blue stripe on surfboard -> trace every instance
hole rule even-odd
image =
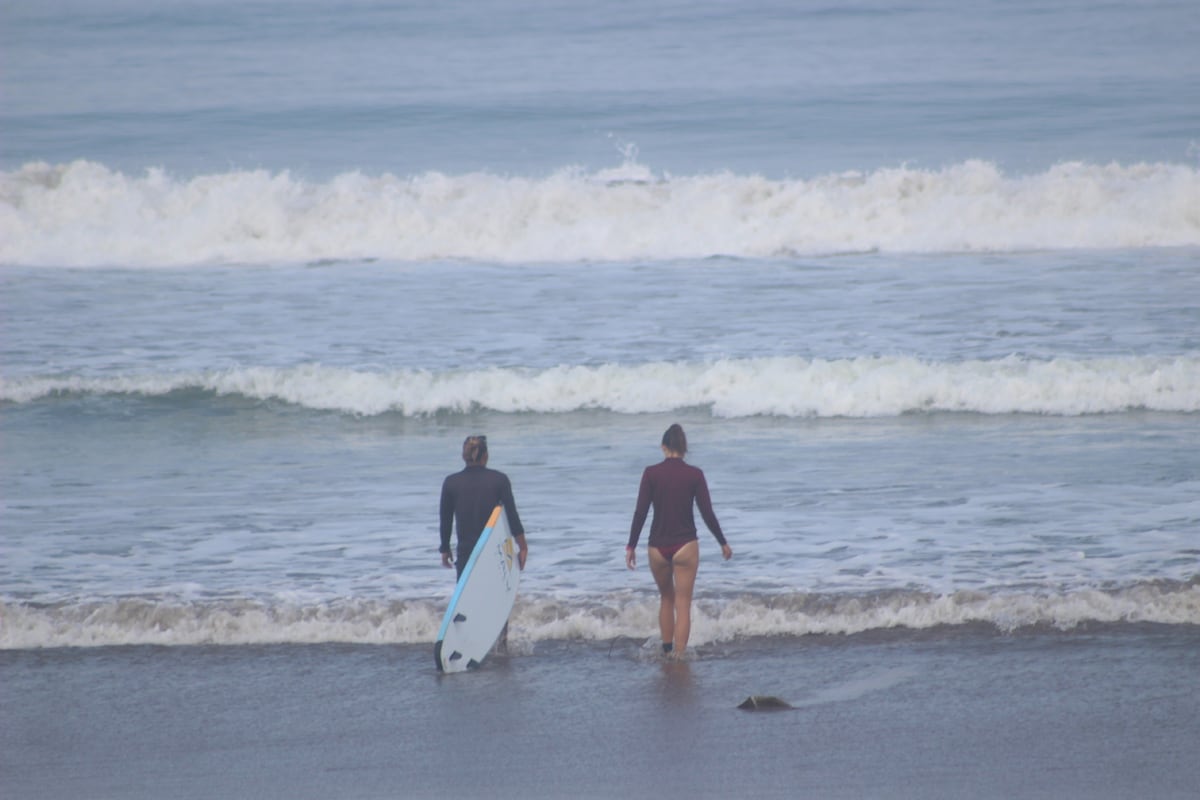
[[[465,585],[484,546],[500,520],[500,515],[505,513],[502,503],[494,509],[492,516],[496,521],[488,525],[481,534],[456,585],[455,590],[451,597],[447,611],[437,636],[438,643],[443,640],[453,619],[453,614]]]

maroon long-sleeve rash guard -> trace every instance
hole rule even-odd
[[[697,528],[692,507],[697,506],[707,527],[721,545],[725,545],[726,541],[712,507],[709,491],[703,472],[698,468],[686,463],[680,458],[667,458],[662,462],[646,468],[643,474],[628,542],[628,547],[636,547],[649,510],[652,506],[654,511],[648,542],[653,547],[664,547],[687,542],[697,538]]]

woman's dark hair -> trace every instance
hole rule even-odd
[[[462,457],[465,462],[470,465],[474,465],[481,464],[486,458],[488,453],[486,436],[480,435],[467,436],[464,441],[462,451]]]
[[[686,454],[688,448],[686,436],[681,426],[677,423],[671,425],[663,435],[661,444],[671,451],[681,456]]]

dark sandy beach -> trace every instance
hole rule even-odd
[[[1088,631],[997,634],[989,630],[756,640],[700,648],[687,663],[665,665],[637,642],[543,642],[464,675],[439,676],[428,647],[338,646],[111,648],[0,652],[0,768],[5,798],[433,798],[450,797],[1185,798],[1200,784],[1200,677],[1200,631],[1188,626],[1126,626]],[[736,708],[749,695],[776,695],[794,709],[750,713]]]

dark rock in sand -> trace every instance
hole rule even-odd
[[[785,701],[777,697],[771,696],[751,695],[737,707],[747,711],[772,711],[792,709],[792,706]]]

